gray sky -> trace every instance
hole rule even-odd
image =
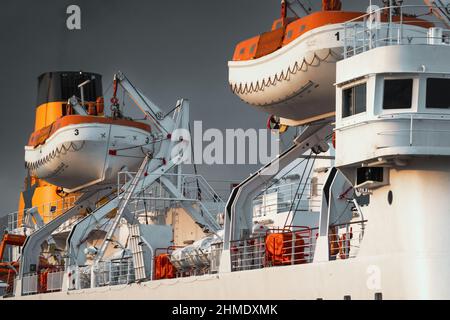
[[[180,96],[191,100],[191,120],[203,120],[203,128],[264,128],[267,115],[253,109],[234,96],[228,86],[227,62],[231,57],[236,43],[270,29],[272,21],[279,16],[279,0],[175,0],[169,1],[109,0],[97,1],[79,0],[42,0],[38,1],[2,0],[0,14],[0,93],[1,97],[0,136],[1,151],[0,184],[1,214],[16,210],[18,199],[26,173],[24,167],[24,146],[34,128],[37,76],[45,71],[66,70],[81,70],[101,73],[104,77],[104,91],[108,86],[114,73],[120,69],[150,98],[164,109],[169,110]],[[259,166],[211,166],[201,165],[198,171],[209,179],[223,179],[240,180]],[[66,28],[66,7],[71,4],[80,5],[82,13],[82,30],[70,31]],[[344,9],[364,9],[369,1],[363,0],[344,0]],[[317,8],[321,5],[319,0],[310,0]]]

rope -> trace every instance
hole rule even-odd
[[[276,74],[272,77],[267,78],[262,80],[262,82],[258,81],[254,85],[253,81],[250,85],[247,82],[245,85],[239,84],[230,85],[231,89],[235,94],[240,95],[248,94],[263,91],[267,88],[272,86],[276,86],[279,82],[286,81],[290,81],[290,76],[296,74],[300,71],[307,71],[309,66],[314,66],[316,59],[319,64],[322,62],[327,62],[328,57],[336,55],[330,48],[327,54],[324,58],[319,57],[315,52],[313,59],[308,63],[304,57],[301,64],[297,60],[292,67],[290,65],[287,70],[283,70],[280,74]],[[306,69],[303,67],[306,66]]]
[[[294,196],[294,199],[292,199],[291,205],[287,215],[285,221],[283,228],[287,227],[287,223],[291,214],[295,199],[299,193],[299,192],[305,173],[308,169],[309,162],[311,158],[312,154],[312,151],[311,151],[301,177],[299,180],[299,184],[297,188],[296,192]],[[300,203],[304,193],[306,186],[306,182],[305,182],[299,198],[292,217],[291,221],[293,221],[295,217],[295,214],[298,208],[299,203]],[[313,160],[313,161],[309,169],[309,171],[307,177],[311,176],[310,175],[316,159],[314,155]]]
[[[291,225],[293,220],[294,221],[295,216],[297,212],[298,208],[302,198],[303,198],[304,192],[306,188],[306,180],[303,186],[303,188],[298,201],[291,220]],[[315,156],[313,159],[313,161],[309,170],[307,177],[310,177],[312,171],[316,158]],[[286,226],[287,225],[283,226],[286,227]],[[306,168],[305,169],[306,171]]]
[[[305,161],[309,159],[307,158],[303,158],[299,163],[294,166],[280,177],[278,180],[281,179],[286,176],[301,164]],[[254,197],[256,198],[262,195],[269,189],[273,186],[279,182],[277,180],[273,180],[275,181],[269,185],[258,194]]]

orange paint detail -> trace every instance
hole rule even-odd
[[[284,35],[285,28],[281,28],[276,30],[264,33],[260,37],[256,48],[255,59],[269,54],[275,51],[281,47]]]
[[[22,235],[8,234],[4,234],[2,241],[0,243],[0,261],[4,260],[3,259],[4,251],[7,245],[18,246],[22,246],[26,240],[26,236]]]
[[[57,120],[67,115],[72,115],[73,111],[72,107],[65,102],[49,102],[41,105],[36,108],[35,131],[37,131],[51,124]],[[104,101],[103,97],[98,97],[95,102],[85,102],[84,105],[86,108],[89,115],[95,115],[102,116],[104,111]]]
[[[266,247],[266,263],[273,265],[302,264],[306,262],[304,253],[305,243],[303,239],[299,233],[295,232],[295,239],[293,239],[293,232],[286,232],[284,233],[276,233],[268,234],[265,241]],[[294,251],[292,255],[292,250]]]
[[[296,20],[298,18],[288,17],[286,18],[280,18],[276,20],[273,22],[271,30],[274,31],[278,29],[284,28],[285,27],[290,23]]]
[[[283,46],[288,44],[305,33],[312,30],[326,25],[342,23],[356,18],[363,14],[359,12],[342,12],[320,11],[311,14],[295,21],[289,24],[286,29],[285,36],[283,42]]]
[[[233,61],[246,60],[250,60],[254,58],[255,58],[256,52],[256,48],[258,44],[260,36],[257,36],[243,41],[236,46],[235,51],[233,57]]]
[[[336,133],[337,132],[333,131],[332,136],[332,142],[333,148],[336,148]]]
[[[168,279],[175,278],[176,272],[175,268],[170,261],[169,254],[161,254],[156,257],[155,262],[155,280],[164,279]]]
[[[322,10],[326,11],[341,10],[342,5],[340,0],[322,0]]]
[[[96,101],[96,103],[97,115],[102,116],[104,112],[104,98],[102,97],[98,97]]]
[[[45,224],[49,222],[60,215],[73,206],[75,202],[81,194],[77,193],[67,194],[64,196],[61,195],[61,188],[47,183],[40,179],[38,186],[35,190],[32,199],[32,207],[36,207]],[[25,207],[23,196],[24,195],[20,194],[17,219],[17,226],[21,228],[24,215]]]
[[[57,120],[50,125],[40,130],[33,132],[28,142],[28,146],[32,146],[35,147],[43,143],[59,129],[67,126],[72,125],[91,123],[109,124],[126,126],[135,128],[150,132],[151,130],[150,126],[146,124],[130,120],[120,119],[115,119],[103,117],[90,116],[72,115],[68,115],[70,116],[65,116]]]
[[[36,110],[35,127],[35,131],[42,129],[63,116],[63,102],[52,102],[39,105]]]
[[[17,273],[13,270],[19,270],[19,262],[15,261],[14,262],[8,263],[0,263],[0,280],[7,284],[8,284],[8,286],[5,291],[5,293],[9,295],[13,294],[16,274]]]
[[[287,22],[287,26],[283,28],[284,22],[282,18],[275,20],[272,26],[272,31],[260,35],[243,41],[236,46],[232,61],[244,61],[258,58],[269,54],[288,44],[302,35],[307,32],[326,25],[344,23],[364,15],[366,13],[358,12],[332,11],[326,10],[324,11],[319,11],[298,19],[286,18]],[[434,27],[433,23],[417,18],[404,16],[402,21],[404,24],[417,26],[425,28]],[[329,0],[329,8],[338,8],[337,1]],[[381,22],[388,22],[388,15],[384,13],[381,16]],[[393,16],[393,22],[397,23],[401,21],[401,16]],[[281,38],[281,45],[279,42]]]

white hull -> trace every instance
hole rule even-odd
[[[150,133],[140,129],[123,125],[94,123],[87,123],[66,126],[55,132],[45,143],[34,148],[29,146],[25,147],[25,158],[26,166],[31,169],[32,174],[53,184],[73,191],[101,182],[114,182],[117,177],[117,173],[125,168],[131,171],[136,170],[144,157],[144,153],[140,146],[145,145],[148,141]],[[110,150],[118,150],[116,155],[109,155]],[[146,151],[150,147],[146,146]],[[130,148],[125,150],[122,148]]]
[[[232,300],[236,299],[275,300],[279,299],[289,300],[296,299],[300,300],[329,299],[343,300],[345,296],[349,296],[353,299],[362,299],[373,300],[376,293],[382,293],[382,299],[448,299],[450,295],[448,284],[450,280],[450,274],[443,271],[448,270],[449,257],[416,256],[384,256],[379,256],[301,265],[271,268],[214,275],[196,276],[185,278],[143,282],[138,284],[121,285],[74,291],[51,293],[17,297],[12,299],[84,299],[88,300],[97,299],[166,300],[188,299],[197,300],[220,299]],[[428,274],[418,273],[417,267],[427,263],[434,266]],[[380,288],[377,282],[376,275],[381,275]],[[425,275],[427,282],[423,281]]]

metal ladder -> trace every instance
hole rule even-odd
[[[140,231],[139,224],[135,224],[130,226],[130,246],[132,253],[133,265],[135,277],[135,280],[141,280],[146,278],[146,277],[143,246],[140,243]]]
[[[122,217],[126,207],[134,192],[142,176],[146,170],[147,165],[150,159],[150,155],[147,154],[142,163],[137,173],[130,183],[126,188],[120,201],[118,206],[118,210],[114,219],[111,227],[107,233],[101,247],[98,252],[94,262],[100,261],[103,257],[107,247],[112,238],[113,235]]]

